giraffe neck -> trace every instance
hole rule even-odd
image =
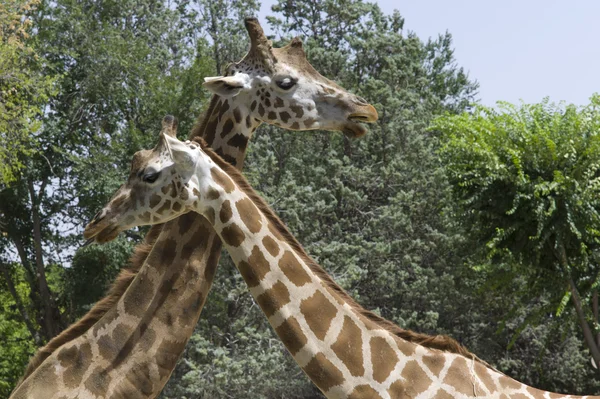
[[[221,245],[213,230],[203,217],[191,212],[162,226],[154,226],[148,236],[158,236],[152,248],[133,258],[133,269],[139,269],[138,273],[125,272],[117,284],[123,290],[101,301],[83,319],[51,341],[30,364],[23,380],[14,390],[11,398],[47,398],[78,395],[91,398],[108,397],[151,398],[158,395],[168,380],[196,324],[211,286],[220,254]],[[192,132],[192,136],[202,136],[226,159],[238,167],[242,167],[248,140],[260,122],[247,117],[246,107],[233,107],[230,101],[214,95],[203,119]]]
[[[389,322],[383,321],[357,305],[304,251],[266,204],[248,185],[241,175],[219,161],[213,154],[217,164],[211,171],[212,179],[209,187],[221,193],[216,199],[214,194],[197,203],[196,211],[201,213],[212,223],[247,284],[251,293],[267,317],[269,322],[297,363],[328,398],[387,398],[414,397],[420,394],[425,398],[441,396],[454,397],[525,397],[542,398],[546,393],[520,383],[494,370],[475,358],[442,351],[402,338],[390,329]]]
[[[199,124],[191,136],[202,136],[209,145],[225,160],[231,164],[241,169],[245,155],[248,141],[256,129],[262,122],[250,116],[250,111],[246,104],[235,104],[231,99],[215,96],[211,100],[211,104],[207,113],[207,116],[203,122]]]

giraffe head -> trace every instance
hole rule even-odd
[[[126,183],[119,188],[108,203],[93,219],[85,228],[84,237],[100,243],[111,241],[122,231],[138,225],[147,225],[165,222],[189,211],[191,189],[189,180],[193,178],[195,160],[190,156],[194,153],[188,146],[175,138],[176,134],[177,122],[173,116],[166,116],[163,120],[158,144],[151,150],[142,150],[135,153],[131,163],[130,173]],[[189,154],[181,149],[190,149]]]
[[[151,150],[143,150],[134,154],[127,182],[121,186],[113,197],[85,228],[84,237],[90,242],[104,243],[113,240],[120,232],[136,226],[164,223],[194,209],[202,213],[202,206],[218,199],[221,191],[228,180],[226,176],[203,150],[198,142],[181,142],[176,137],[176,119],[167,115],[163,120],[163,125],[158,144]]]
[[[360,122],[375,122],[378,117],[377,110],[363,99],[347,91],[315,70],[308,61],[300,39],[296,38],[283,48],[273,48],[271,43],[266,37],[258,21],[254,18],[248,18],[244,21],[251,40],[250,50],[240,62],[230,64],[226,67],[224,76],[205,78],[204,87],[222,97],[231,99],[237,104],[244,104],[251,118],[257,121],[269,123],[291,130],[312,130],[317,129],[341,131],[352,137],[361,136],[367,132]]]

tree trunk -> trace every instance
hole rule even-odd
[[[584,340],[597,367],[600,366],[600,347],[594,336],[594,334],[587,320],[578,290],[572,277],[569,277],[569,286],[571,293],[571,297],[581,326],[583,331]],[[558,246],[556,254],[561,266],[565,272],[569,270],[568,261],[565,249],[561,242]],[[600,374],[600,367],[596,369]]]
[[[39,197],[35,192],[33,181],[29,178],[28,186],[31,202],[32,210],[33,232],[37,281],[43,308],[42,321],[42,325],[45,338],[49,340],[58,334],[61,330],[60,313],[54,302],[52,294],[48,286],[45,272],[45,268],[42,245],[41,220],[39,206]],[[45,188],[45,184],[43,182],[40,191],[40,195]]]
[[[599,310],[598,291],[594,289],[592,300],[592,309],[593,313],[594,321],[596,325],[596,343],[599,348],[600,346],[600,329],[598,328],[599,322]],[[600,365],[596,365],[599,366],[600,368]]]
[[[217,25],[217,21],[216,10],[213,8],[217,5],[210,5],[209,8],[211,22],[211,26],[210,30],[213,41],[213,49],[216,71],[217,75],[223,74],[220,56],[219,45],[220,44],[219,39],[219,29]]]
[[[6,280],[9,291],[12,296],[21,315],[36,345],[39,346],[42,344],[42,341],[37,330],[35,328],[28,313],[23,304],[20,297],[17,292],[7,267],[4,264],[0,263],[0,268],[5,279]]]
[[[572,296],[573,303],[574,303],[577,315],[583,330],[584,339],[592,357],[596,365],[596,367],[600,366],[600,347],[594,336],[593,332],[588,323],[586,319],[585,314],[578,291],[573,280],[569,278],[569,282]],[[600,368],[597,368],[597,369],[600,374]]]

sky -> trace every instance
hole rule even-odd
[[[404,30],[413,31],[423,40],[448,31],[452,34],[457,63],[468,71],[470,78],[479,81],[479,99],[483,104],[492,106],[499,100],[517,103],[522,100],[527,103],[540,102],[545,96],[554,102],[564,101],[578,105],[586,104],[593,93],[600,93],[600,0],[504,0],[500,1],[480,0],[377,0],[380,7],[389,15],[397,8],[405,20]],[[267,27],[265,15],[272,14],[269,9],[276,0],[263,0],[260,16],[262,26]]]

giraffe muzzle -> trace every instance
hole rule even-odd
[[[101,210],[94,216],[90,222],[88,222],[88,226],[92,226],[98,223],[103,220],[106,215],[106,213],[102,210]]]
[[[343,133],[349,137],[355,138],[360,137],[367,133],[367,128],[361,124],[364,123],[370,123],[375,122],[378,118],[378,114],[375,108],[371,104],[366,106],[362,106],[357,110],[356,110],[348,116],[347,121],[344,125],[342,129]]]
[[[359,110],[356,110],[348,116],[348,120],[359,122],[372,123],[378,120],[378,114],[376,109],[372,105],[368,104],[367,105],[361,106]]]
[[[85,245],[87,245],[93,242],[100,243],[105,243],[111,241],[116,238],[122,229],[120,227],[113,218],[107,218],[108,212],[101,211],[91,222],[87,224],[84,230],[83,235],[87,241]]]

